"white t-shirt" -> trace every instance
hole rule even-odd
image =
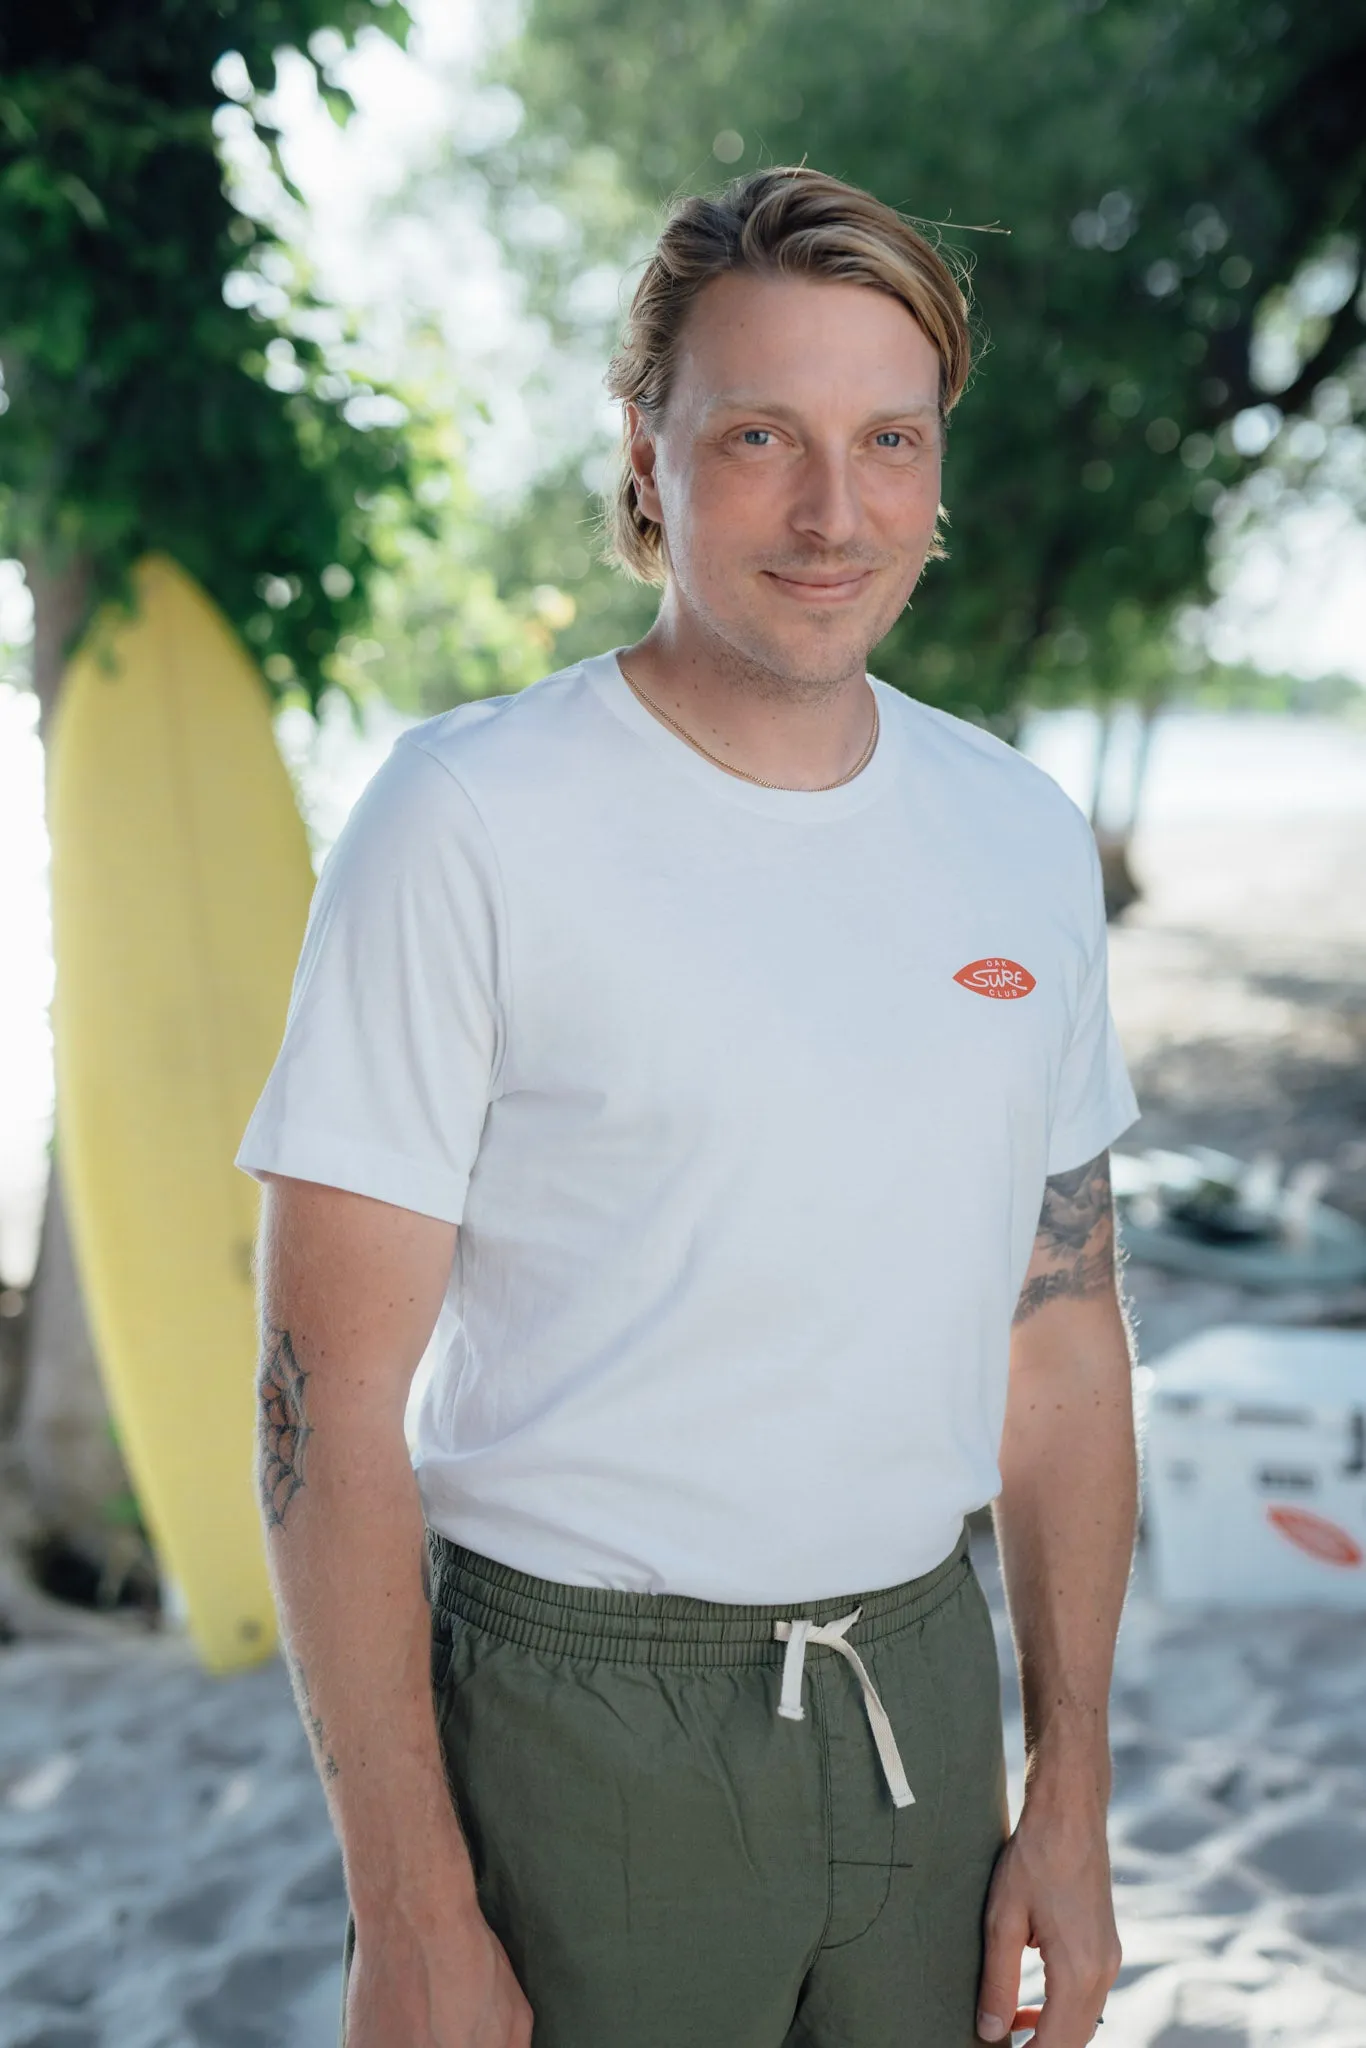
[[[1137,1115],[1107,1010],[1105,932],[1095,848],[1085,820],[1047,775],[983,732],[876,683],[883,729],[873,760],[854,781],[829,792],[765,791],[711,766],[644,710],[606,654],[507,698],[460,707],[406,733],[359,802],[319,881],[280,1055],[238,1155],[242,1167],[338,1186],[461,1225],[416,1429],[415,1466],[435,1529],[505,1564],[562,1582],[753,1603],[805,1601],[887,1585],[929,1570],[953,1548],[964,1514],[996,1494],[1010,1323],[1037,1226],[1045,1178],[1098,1155]]]

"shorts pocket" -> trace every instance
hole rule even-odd
[[[438,1703],[438,1719],[441,1699],[448,1698],[468,1681],[477,1660],[475,1640],[479,1632],[469,1623],[452,1612],[433,1610],[431,1630],[431,1684]]]

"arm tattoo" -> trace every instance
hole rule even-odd
[[[1108,1153],[1103,1153],[1084,1166],[1048,1178],[1030,1265],[1014,1316],[1017,1327],[1047,1303],[1060,1298],[1085,1299],[1101,1295],[1115,1283],[1114,1229]]]
[[[305,1388],[308,1375],[298,1365],[289,1331],[269,1325],[258,1379],[261,1498],[267,1529],[282,1528],[290,1503],[303,1486],[305,1457],[312,1428],[305,1419]]]
[[[319,1771],[325,1781],[331,1781],[340,1775],[339,1767],[328,1745],[323,1721],[313,1708],[305,1670],[300,1660],[287,1649],[285,1654],[300,1714],[310,1738]]]

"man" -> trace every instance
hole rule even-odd
[[[516,2047],[669,2048],[962,2048],[1033,2022],[1017,2008],[1022,1947],[1044,1952],[1043,2048],[1081,2048],[1118,1967],[1105,1844],[1107,1686],[1135,1513],[1128,1348],[1116,1293],[1106,1148],[1135,1112],[1109,1022],[1096,854],[1083,820],[1049,780],[994,739],[867,679],[865,657],[903,609],[935,542],[944,422],[969,366],[964,300],[936,251],[870,196],[799,168],[765,171],[677,209],[640,284],[610,382],[625,408],[625,465],[612,536],[624,567],[663,584],[658,621],[639,645],[415,728],[364,795],[320,882],[281,1054],[240,1156],[264,1181],[262,1475],[271,1560],[297,1689],[343,1846],[354,1924],[346,2019],[349,2048]],[[1023,1814],[1007,1842],[995,1642],[964,1544],[964,1515],[994,1497],[1024,1691],[1028,1769]],[[411,1471],[404,1402],[429,1350]]]

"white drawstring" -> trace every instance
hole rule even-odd
[[[778,1714],[786,1719],[803,1720],[802,1683],[807,1645],[831,1648],[851,1665],[859,1681],[867,1717],[894,1805],[901,1808],[914,1803],[890,1721],[862,1660],[846,1638],[847,1631],[860,1619],[861,1606],[839,1620],[818,1626],[809,1617],[775,1623],[775,1638],[786,1643]]]

